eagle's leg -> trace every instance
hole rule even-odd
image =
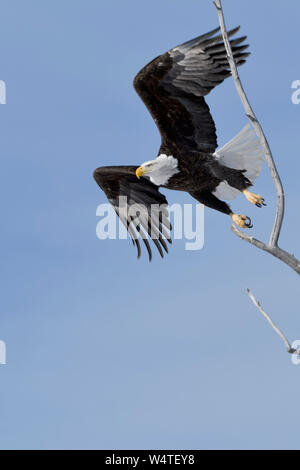
[[[242,192],[249,201],[259,207],[266,206],[265,201],[263,197],[251,192],[247,189],[253,184],[244,174],[246,170],[239,170],[227,167],[215,161],[210,163],[210,167],[211,173],[222,181],[226,181],[230,186]]]
[[[244,215],[240,215],[233,213],[232,213],[228,215],[230,215],[232,219],[235,224],[242,228],[252,228],[253,226],[250,218]]]
[[[246,228],[252,228],[251,219],[244,215],[239,215],[232,212],[228,204],[220,200],[215,196],[208,190],[204,191],[194,192],[189,193],[199,202],[206,206],[226,214],[230,216],[234,223],[236,223],[239,227]]]
[[[244,188],[243,193],[248,200],[250,202],[260,208],[263,206],[267,206],[266,205],[264,198],[261,196],[251,192]]]

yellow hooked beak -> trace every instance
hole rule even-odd
[[[146,171],[145,170],[143,166],[141,166],[137,168],[136,173],[137,178],[140,179],[140,177],[144,175]]]

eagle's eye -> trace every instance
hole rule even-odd
[[[144,164],[143,166],[145,173],[147,173],[151,171],[153,166],[153,164],[151,163],[146,163],[148,164]]]

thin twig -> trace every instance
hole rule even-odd
[[[246,234],[237,228],[236,226],[232,225],[231,230],[240,238],[270,254],[277,258],[292,268],[296,273],[300,275],[300,261],[293,255],[280,248],[277,246],[273,247],[253,237]]]
[[[286,347],[288,353],[293,354],[300,355],[300,350],[292,348],[289,342],[285,336],[282,332],[276,325],[270,317],[264,310],[261,305],[259,301],[257,301],[251,291],[247,288],[247,292],[250,298],[254,304],[259,310],[269,323],[274,330],[280,337],[283,341]]]

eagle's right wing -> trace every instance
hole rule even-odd
[[[161,153],[166,153],[166,149],[174,144],[185,149],[213,153],[217,147],[217,140],[215,124],[204,98],[213,88],[221,83],[231,73],[223,40],[222,35],[217,35],[219,27],[204,35],[198,37],[174,48],[153,60],[140,71],[134,79],[134,86],[137,92],[147,107],[158,127],[162,137]],[[245,40],[245,36],[230,41],[237,66],[243,64],[249,53],[243,52],[249,45],[240,44]],[[229,37],[233,36],[239,29],[239,27],[228,32]]]
[[[145,177],[138,179],[135,173],[137,166],[111,166],[107,167],[99,167],[94,172],[94,177],[97,183],[106,194],[107,198],[114,208],[117,214],[129,233],[134,245],[136,245],[139,259],[141,254],[140,239],[142,239],[148,252],[150,262],[152,258],[152,253],[148,238],[150,237],[163,258],[163,250],[168,253],[167,241],[171,244],[170,231],[172,229],[169,219],[167,207],[168,203],[164,195],[159,192],[159,188],[155,185],[151,183],[149,179]]]

